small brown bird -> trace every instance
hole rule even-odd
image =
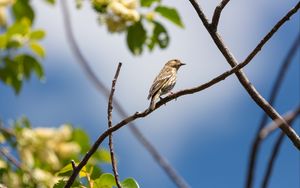
[[[156,102],[160,96],[161,96],[171,91],[175,85],[176,83],[177,72],[180,67],[185,64],[181,62],[181,61],[177,59],[173,59],[173,60],[168,61],[164,66],[158,75],[155,79],[150,89],[148,97],[148,101],[151,97],[150,108],[152,110],[156,109],[155,108]]]

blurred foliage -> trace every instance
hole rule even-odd
[[[79,162],[81,158],[91,147],[88,135],[82,129],[74,128],[70,125],[62,125],[57,128],[50,128],[42,127],[32,128],[30,121],[24,117],[12,124],[11,128],[0,127],[0,142],[1,146],[0,169],[0,187],[54,187],[59,188],[64,186],[69,176],[72,172],[71,160]],[[13,88],[16,94],[19,94],[25,81],[30,79],[33,73],[41,80],[45,77],[44,71],[41,62],[46,55],[46,51],[40,43],[47,33],[41,29],[34,29],[35,11],[31,4],[33,0],[0,0],[0,81]],[[91,6],[96,13],[100,24],[105,26],[110,33],[124,33],[126,36],[127,45],[131,53],[135,55],[140,55],[146,47],[151,52],[156,46],[162,49],[166,48],[169,44],[170,38],[167,30],[163,24],[158,20],[160,17],[181,28],[185,27],[184,26],[176,9],[163,5],[161,0],[90,0]],[[110,153],[104,149],[99,149],[89,161],[89,162],[81,171],[79,177],[74,184],[75,187],[111,188],[116,186],[113,174],[104,174],[98,164],[107,163],[111,163]],[[121,182],[123,188],[138,188],[139,186],[135,180],[131,178],[127,178]],[[79,9],[83,6],[83,0],[75,0],[76,7]],[[54,6],[57,0],[43,0],[49,4]],[[9,160],[6,155],[16,158],[14,161]]]
[[[140,2],[137,0],[92,0],[92,4],[95,10],[99,16],[99,23],[106,26],[109,32],[114,33],[127,33],[127,45],[130,51],[135,55],[140,55],[145,47],[152,51],[156,45],[157,46],[162,49],[166,48],[169,43],[169,35],[166,29],[163,24],[158,21],[157,15],[159,15],[177,26],[183,28],[184,26],[178,13],[176,9],[174,8],[163,5],[160,0],[140,0]]]
[[[87,134],[81,129],[72,127],[71,125],[65,124],[55,128],[40,127],[32,128],[31,124],[27,118],[21,118],[10,126],[12,128],[7,128],[3,126],[0,127],[0,136],[1,150],[13,154],[20,163],[19,167],[9,161],[2,155],[0,157],[0,182],[7,187],[52,187],[55,183],[60,184],[68,178],[72,171],[71,159],[78,162],[81,158],[91,146]],[[104,149],[99,149],[86,166],[82,170],[79,177],[86,180],[76,182],[77,185],[87,186],[88,184],[97,179],[103,174],[99,164],[110,163],[110,155],[108,151]]]
[[[45,31],[38,29],[33,29],[32,24],[34,20],[35,15],[29,0],[6,0],[1,2],[0,11],[2,10],[4,14],[0,15],[0,26],[2,29],[0,35],[0,80],[7,85],[11,86],[14,90],[17,95],[20,92],[24,81],[29,79],[34,72],[40,80],[44,79],[44,72],[42,66],[40,62],[42,58],[44,58],[46,53],[39,41],[45,37]],[[7,22],[6,14],[9,8],[11,9],[13,23],[9,24]]]

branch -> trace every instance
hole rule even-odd
[[[220,4],[215,8],[212,20],[211,25],[212,30],[216,31],[218,26],[219,21],[221,13],[224,8],[230,0],[222,0]]]
[[[16,167],[21,170],[23,170],[22,164],[12,155],[10,154],[8,150],[3,147],[0,148],[0,153],[11,163]],[[24,172],[26,171],[25,169]]]
[[[112,85],[110,94],[109,99],[107,113],[108,111],[108,128],[111,128],[112,126],[112,111],[113,107],[112,105],[116,82],[118,78],[119,74],[122,64],[123,63],[119,63],[114,78],[112,82]],[[118,179],[119,174],[118,176],[117,166],[114,155],[113,142],[113,136],[111,132],[109,135],[109,146],[111,157],[112,167],[116,183],[116,184],[118,188],[122,188]]]
[[[262,48],[267,42],[278,30],[283,24],[289,20],[292,15],[293,15],[299,10],[300,6],[300,1],[299,1],[296,6],[289,11],[284,17],[279,20],[271,30],[260,42],[253,50],[244,61],[251,61]]]
[[[267,188],[269,181],[271,177],[275,161],[277,157],[283,140],[285,136],[285,135],[282,131],[281,134],[278,136],[273,148],[272,153],[268,161],[269,161],[266,170],[262,183],[262,188]],[[285,119],[290,125],[296,118],[296,117],[300,115],[300,109],[299,106],[297,110],[286,115]],[[274,123],[269,126],[271,127],[276,127],[280,126],[278,123]]]
[[[281,122],[277,120],[274,121],[269,125],[265,127],[260,131],[259,136],[261,140],[265,139],[268,136],[273,132],[280,127],[282,122]],[[300,113],[300,105],[297,109],[292,112],[289,113],[284,116],[284,119],[288,122],[294,120]]]
[[[179,91],[168,96],[160,100],[156,105],[154,110],[149,110],[149,108],[148,108],[142,112],[137,112],[130,116],[124,119],[120,122],[114,126],[108,129],[103,133],[100,135],[91,148],[84,157],[73,172],[64,188],[69,188],[73,183],[81,169],[85,166],[89,159],[97,149],[106,137],[111,133],[119,129],[128,124],[136,119],[140,118],[145,117],[157,109],[171,101],[174,100],[182,96],[191,94],[199,92],[212,86],[225,79],[232,74],[236,73],[238,71],[242,68],[247,65],[244,61],[243,63],[239,64],[231,69],[216,77],[208,82],[196,87]]]
[[[284,123],[280,127],[285,134],[289,137],[298,150],[300,150],[300,139],[296,132],[290,127],[280,115],[261,95],[251,83],[244,72],[241,70],[235,73],[242,85],[248,93],[258,106],[266,112],[273,120],[278,119]],[[211,36],[217,46],[227,61],[232,67],[237,66],[238,62],[229,50],[223,41],[221,37],[217,32],[212,30],[205,15],[196,0],[189,0],[193,6],[202,22],[205,27]],[[288,17],[296,13],[300,7],[300,1],[292,10],[287,13]],[[261,49],[263,45],[267,42],[274,33],[274,31],[269,37],[269,33],[260,45],[258,45],[258,49]],[[257,53],[259,50],[251,55],[250,53],[250,57],[246,58],[245,63],[252,60],[252,59]],[[281,23],[278,27],[276,23],[276,26],[272,30],[276,30],[282,25]],[[284,20],[283,23],[287,21],[288,20]]]
[[[284,79],[290,64],[291,64],[292,60],[295,55],[297,51],[297,49],[300,45],[300,35],[297,36],[297,37],[290,48],[285,58],[284,59],[282,64],[276,77],[276,79],[272,87],[270,95],[269,100],[270,105],[273,105],[278,95],[279,91],[280,88]],[[262,117],[258,128],[255,135],[256,135],[252,143],[251,149],[249,157],[246,185],[247,188],[251,188],[253,182],[255,169],[256,165],[257,155],[260,149],[261,141],[260,132],[265,125],[266,125],[268,118],[268,116],[264,113]]]
[[[62,0],[62,10],[66,35],[68,41],[72,50],[84,72],[88,78],[98,91],[104,96],[109,97],[109,89],[99,80],[90,67],[88,61],[84,57],[75,39],[67,6],[65,0]],[[158,151],[151,143],[142,133],[137,127],[138,126],[133,123],[128,127],[134,136],[144,147],[150,154],[153,158],[160,166],[175,184],[180,188],[185,188],[189,187],[185,181],[168,162]],[[117,112],[120,116],[124,118],[129,115],[121,105],[117,99],[114,99],[113,104]]]

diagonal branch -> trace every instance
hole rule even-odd
[[[111,133],[118,130],[119,129],[128,124],[136,119],[145,117],[157,109],[164,105],[173,100],[176,100],[177,98],[182,96],[196,93],[206,89],[216,84],[225,79],[229,76],[235,73],[245,66],[248,65],[244,62],[240,64],[239,64],[231,69],[218,76],[211,80],[201,85],[192,88],[179,91],[170,95],[169,95],[161,100],[157,103],[154,110],[149,110],[148,108],[142,112],[137,112],[130,116],[124,119],[120,122],[114,126],[108,129],[103,133],[100,135],[91,148],[84,157],[73,172],[64,188],[70,188],[73,183],[81,169],[84,167],[90,158],[100,145],[107,136]]]
[[[116,82],[118,78],[119,74],[122,64],[123,63],[119,63],[113,80],[108,103],[108,107],[107,111],[108,115],[108,128],[111,128],[112,126],[112,113],[113,107],[112,105]],[[122,188],[120,183],[118,179],[119,174],[118,176],[117,166],[114,155],[113,142],[113,136],[111,132],[109,135],[109,146],[111,158],[112,166],[113,171],[117,187],[120,188]]]
[[[282,123],[280,127],[283,132],[289,137],[298,150],[300,150],[300,139],[296,132],[294,131],[280,115],[263,97],[256,89],[249,80],[246,75],[241,69],[236,74],[240,82],[245,89],[258,106],[265,111],[268,115],[270,117],[274,120],[279,119]],[[189,0],[192,5],[196,11],[203,24],[211,36],[218,48],[221,52],[227,61],[233,68],[235,66],[239,63],[229,50],[218,33],[211,28],[206,17],[198,3],[194,0]],[[284,23],[289,19],[285,19],[278,27],[277,25],[273,28],[274,32],[269,36],[269,34],[264,38],[266,38],[258,48],[258,51],[254,53],[249,55],[244,62],[251,61],[252,59],[263,46],[271,37],[278,29]],[[290,10],[284,18],[288,18],[294,14],[299,10],[300,6],[300,2],[298,2],[296,6]]]
[[[282,122],[278,121],[274,120],[276,121],[274,121],[269,125],[268,125],[261,130],[259,134],[260,139],[262,140],[269,136],[270,134],[280,127],[280,123]],[[288,122],[290,122],[294,120],[300,113],[300,106],[298,107],[293,111],[288,113],[289,114],[284,115],[284,119]]]
[[[277,157],[282,143],[285,136],[285,135],[282,131],[281,134],[278,136],[273,148],[272,153],[268,161],[268,165],[263,179],[261,187],[263,188],[267,188],[268,186],[269,181],[271,177],[275,161]],[[300,107],[293,112],[291,112],[284,117],[289,124],[292,124],[295,119],[300,115]],[[273,127],[269,130],[274,130],[273,128],[277,128],[280,126],[278,122],[274,122],[274,123],[267,127]]]
[[[220,4],[215,8],[214,13],[212,18],[211,27],[213,31],[216,31],[218,26],[219,21],[221,13],[224,8],[230,0],[222,0]]]
[[[109,97],[109,89],[105,85],[105,84],[101,82],[94,73],[89,65],[88,61],[85,59],[75,39],[72,27],[68,9],[65,0],[62,0],[61,3],[65,29],[66,33],[66,36],[72,50],[84,72],[88,78],[98,91],[103,95]],[[168,162],[151,143],[142,133],[133,122],[129,127],[130,130],[134,136],[144,147],[150,154],[153,158],[160,166],[175,184],[180,188],[185,188],[189,187],[185,181]],[[120,116],[124,118],[129,115],[121,105],[117,99],[114,99],[113,104],[117,112]]]
[[[19,169],[26,171],[27,170],[23,169],[22,164],[12,155],[11,155],[7,149],[3,147],[0,148],[0,153],[11,163],[16,167]]]
[[[270,105],[273,105],[278,95],[279,91],[288,69],[296,53],[298,48],[300,45],[300,34],[299,34],[293,43],[284,59],[282,64],[276,77],[276,79],[272,87],[270,95],[269,100]],[[253,182],[255,169],[256,165],[257,155],[260,149],[261,141],[260,132],[261,130],[267,122],[268,118],[268,116],[264,113],[262,117],[258,128],[255,135],[256,135],[252,143],[249,158],[247,174],[246,187],[250,188],[251,187]]]

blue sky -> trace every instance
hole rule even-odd
[[[191,187],[244,187],[249,148],[261,117],[262,112],[243,89],[234,75],[223,82],[195,95],[185,96],[162,107],[147,117],[136,121],[136,123],[144,134],[187,181]],[[147,98],[149,88],[155,76],[166,61],[172,58],[179,58],[188,65],[180,70],[175,90],[191,87],[205,82],[230,68],[211,39],[188,1],[177,1],[165,0],[166,4],[174,6],[179,10],[186,29],[180,29],[164,21],[171,36],[170,46],[164,50],[155,49],[151,54],[147,52],[138,57],[133,57],[127,48],[124,34],[108,34],[106,29],[97,24],[96,15],[86,2],[82,10],[76,10],[73,3],[69,3],[75,35],[81,49],[99,78],[109,87],[118,62],[122,60],[123,64],[115,95],[130,114],[144,109],[149,105]],[[86,130],[94,141],[107,126],[106,117],[107,98],[97,92],[84,74],[70,50],[65,36],[59,2],[54,8],[39,1],[32,1],[37,13],[36,28],[46,28],[47,36],[43,42],[47,51],[47,56],[43,63],[46,73],[46,80],[43,84],[34,78],[25,84],[20,95],[16,96],[10,88],[0,83],[0,116],[6,123],[23,115],[27,115],[35,126],[56,126],[67,122]],[[222,13],[219,31],[227,45],[238,60],[242,61],[261,39],[286,12],[298,2],[294,0],[284,1],[250,1],[231,1]],[[176,187],[133,136],[126,127],[115,133],[114,141],[119,162],[119,171],[121,178],[134,177],[142,188],[165,187]],[[251,81],[262,95],[267,97],[281,63],[289,48],[299,31],[300,17],[298,13],[278,31],[263,49],[244,70]],[[286,138],[275,166],[274,175],[271,180],[270,188],[280,188],[285,187],[296,188],[300,186],[300,155]],[[300,101],[300,67],[299,63],[300,55],[299,50],[289,70],[275,106],[279,113],[283,113],[296,107]],[[255,184],[258,188],[274,140],[279,132],[277,132],[265,141],[260,154]],[[203,8],[210,18],[218,1],[199,1]],[[117,123],[121,118],[114,112],[113,122]],[[300,133],[299,119],[295,129]],[[109,172],[111,166],[104,166]]]

